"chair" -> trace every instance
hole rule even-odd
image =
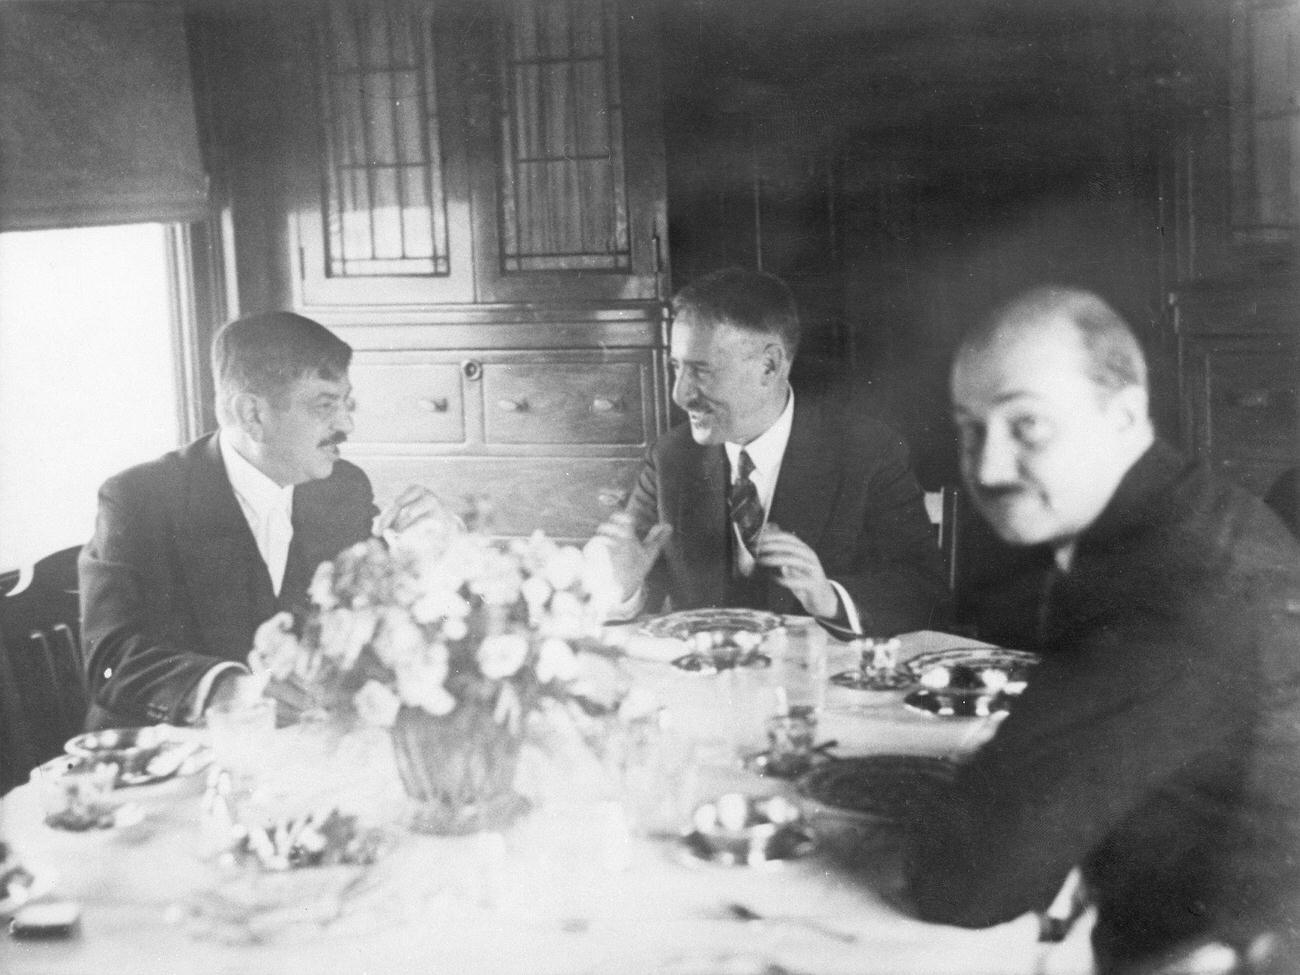
[[[0,764],[0,794],[25,780],[30,769],[61,752],[66,739],[82,730],[88,702],[80,640],[77,569],[78,546],[45,557],[23,572],[15,588],[0,597],[0,752],[5,757]]]

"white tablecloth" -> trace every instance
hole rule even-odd
[[[0,936],[0,971],[12,975],[148,975],[152,973],[527,973],[742,973],[786,970],[795,973],[1087,972],[1086,931],[1078,927],[1065,944],[1046,951],[1036,943],[1037,921],[1030,915],[998,928],[976,932],[917,923],[887,903],[899,876],[893,835],[867,821],[841,818],[817,822],[824,848],[808,858],[760,869],[730,868],[691,861],[673,841],[630,835],[620,806],[584,790],[569,798],[552,783],[550,801],[505,833],[455,839],[407,835],[341,899],[329,896],[349,876],[301,870],[263,880],[295,888],[284,909],[258,923],[223,926],[204,894],[229,879],[205,852],[200,812],[202,775],[132,790],[145,818],[134,826],[77,834],[44,827],[31,786],[16,789],[2,800],[6,834],[28,864],[84,909],[79,932],[67,940],[27,943]],[[628,665],[633,681],[667,705],[690,750],[690,763],[669,787],[682,807],[725,790],[780,791],[788,785],[746,773],[728,760],[736,747],[756,746],[780,685],[792,704],[814,694],[803,663],[821,631],[797,626],[773,645],[774,667],[723,678],[688,674],[667,665],[665,647],[632,640],[628,649],[645,657]],[[994,732],[990,720],[944,720],[903,710],[898,695],[842,691],[827,695],[818,738],[839,740],[839,753],[902,752],[960,756]],[[372,742],[348,743],[332,770],[346,775],[349,762],[373,779],[376,804],[393,780],[387,754]],[[799,923],[743,923],[725,916],[730,901],[769,915],[806,917],[854,938],[851,944]],[[903,656],[971,641],[922,632],[904,637]],[[298,773],[328,789],[327,763],[307,761]],[[854,650],[831,645],[829,673],[852,666]]]

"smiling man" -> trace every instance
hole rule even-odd
[[[799,342],[799,322],[792,294],[780,279],[758,271],[729,269],[704,276],[674,298],[670,353],[675,376],[673,399],[689,420],[660,439],[649,452],[627,508],[600,527],[596,538],[608,546],[627,611],[728,606],[812,615],[838,633],[882,635],[931,626],[942,617],[948,602],[939,553],[900,437],[870,418],[848,415],[820,397],[792,391],[788,376]]]
[[[220,431],[113,477],[101,487],[96,530],[79,561],[83,636],[92,701],[88,728],[193,721],[213,699],[236,693],[256,627],[278,610],[302,604],[315,566],[378,529],[404,527],[424,513],[427,493],[417,489],[402,496],[377,522],[369,480],[359,468],[340,459],[340,446],[353,429],[349,346],[316,322],[287,312],[249,316],[226,325],[214,338],[212,358]]]
[[[1093,938],[1099,972],[1164,971],[1170,955],[1215,940],[1260,964],[1267,953],[1288,964],[1297,960],[1277,939],[1294,937],[1300,899],[1300,548],[1261,501],[1216,479],[1157,439],[1149,421],[1145,362],[1132,332],[1102,300],[1083,291],[1046,287],[1021,296],[964,339],[952,370],[952,398],[965,478],[975,505],[1004,541],[1048,550],[1057,569],[1040,614],[1044,658],[992,741],[960,768],[955,787],[909,822],[909,885],[920,916],[950,925],[987,926],[1047,907],[1073,867],[1079,866],[1099,912]]]

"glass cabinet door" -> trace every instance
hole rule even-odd
[[[473,300],[471,229],[461,107],[455,76],[445,68],[436,5],[405,0],[334,0],[324,6],[307,42],[316,108],[318,206],[300,209],[297,216],[303,304],[399,304]]]
[[[476,138],[494,164],[476,171],[476,196],[491,204],[479,209],[477,227],[486,244],[480,266],[481,288],[486,300],[653,300],[664,285],[663,147],[659,110],[656,50],[648,10],[638,19],[634,5],[613,0],[501,0],[492,40],[493,64],[477,74],[491,79],[492,101],[477,117],[483,121]]]

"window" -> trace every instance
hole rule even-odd
[[[14,569],[58,549],[85,542],[93,530],[98,485],[111,474],[177,446],[183,436],[177,377],[178,343],[173,297],[172,230],[161,224],[0,233],[0,571]]]

